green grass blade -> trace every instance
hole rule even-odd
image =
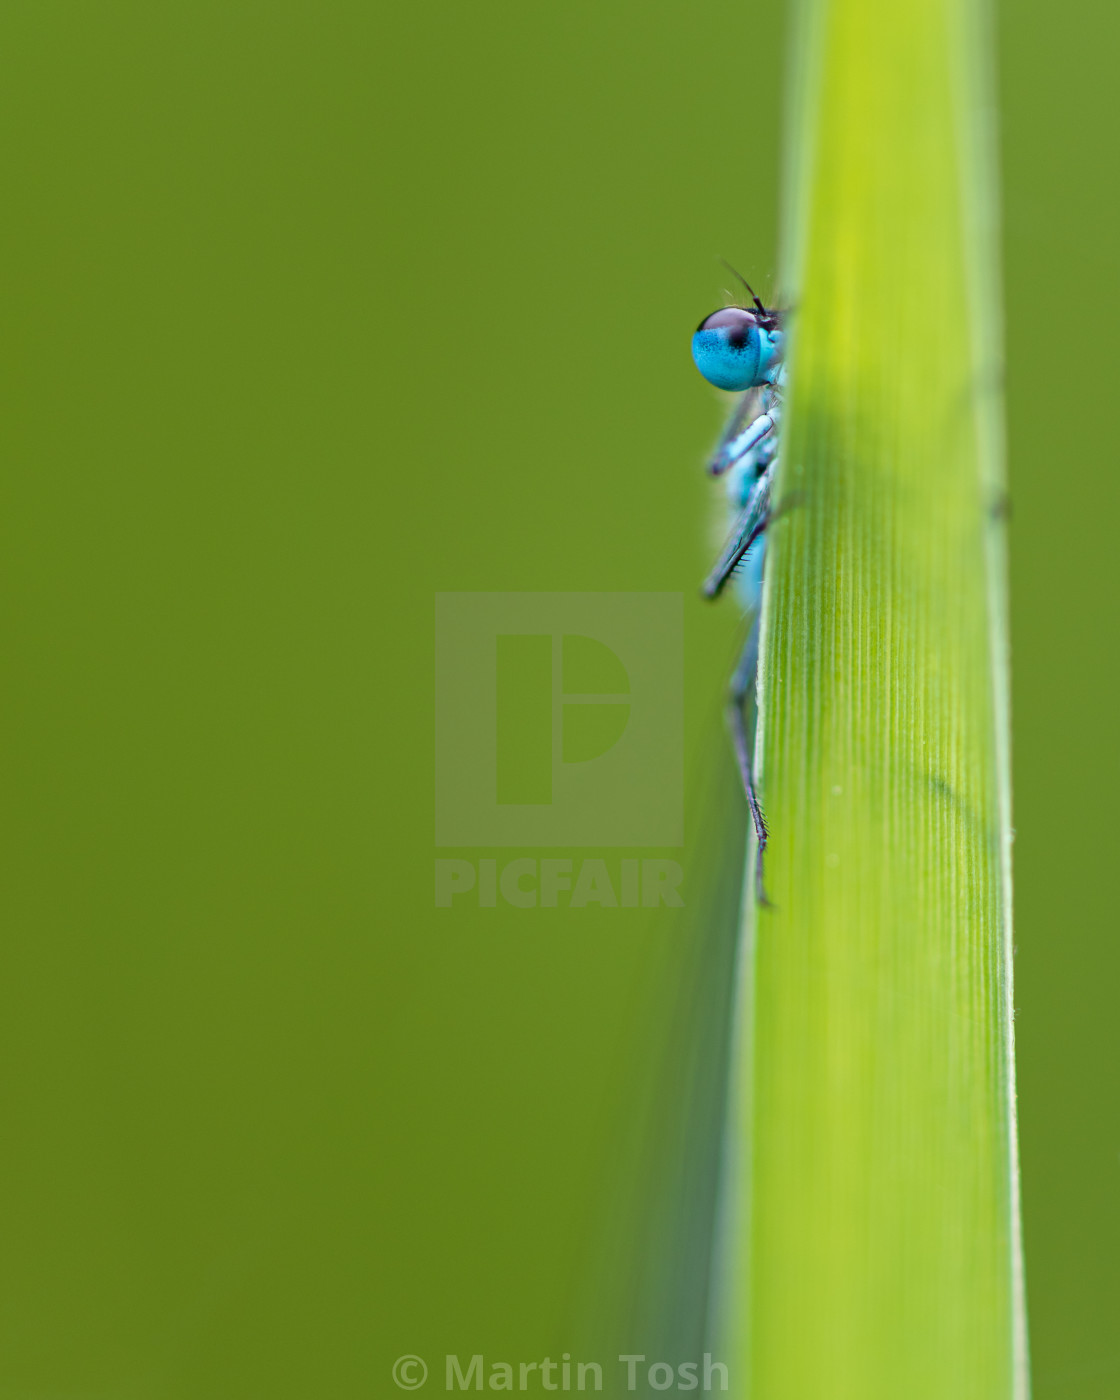
[[[751,1029],[740,1054],[742,1124],[750,1165],[740,1175],[729,1336],[740,1386],[757,1400],[1009,1400],[1027,1393],[1012,1074],[1007,690],[1002,551],[998,293],[986,38],[975,0],[805,0],[797,22],[786,246],[795,319],[781,490],[791,507],[773,527],[763,637],[760,738],[764,793],[772,834],[766,878],[777,910],[755,913]]]

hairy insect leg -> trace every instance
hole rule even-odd
[[[768,832],[757,791],[754,767],[754,735],[757,723],[757,706],[756,687],[759,647],[759,616],[756,612],[739,661],[730,681],[727,712],[733,743],[756,836],[755,882],[757,903],[765,907],[772,907],[765,890],[763,878],[764,855],[768,839]],[[748,725],[748,708],[751,721]]]
[[[770,517],[769,507],[771,486],[777,461],[776,457],[765,469],[752,489],[746,505],[737,518],[729,540],[702,588],[703,595],[710,599],[718,596],[752,545],[762,534]]]

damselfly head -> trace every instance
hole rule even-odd
[[[716,311],[703,320],[692,338],[692,354],[697,368],[708,381],[721,389],[737,391],[770,382],[781,357],[783,339],[778,315],[758,305],[757,309],[729,307]]]

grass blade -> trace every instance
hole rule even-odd
[[[1012,1071],[1007,680],[1003,588],[998,292],[984,10],[971,0],[804,0],[797,21],[786,248],[795,322],[781,489],[792,506],[772,528],[760,688],[763,786],[772,833],[767,880],[777,910],[754,913],[752,1015],[740,1053],[741,1129],[750,1163],[738,1176],[728,1337],[736,1377],[751,1400],[948,1400],[1009,1400],[1026,1394]]]

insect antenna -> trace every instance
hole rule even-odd
[[[769,314],[768,309],[763,304],[747,280],[725,259],[719,258],[723,264],[743,285],[750,295],[757,310],[764,316]]]

